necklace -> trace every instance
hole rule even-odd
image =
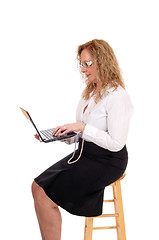
[[[80,158],[82,154],[83,150],[84,143],[84,139],[82,139],[82,143],[80,153],[77,159],[71,162],[71,161],[73,158],[75,154],[76,150],[77,141],[79,136],[80,133],[81,135],[81,131],[79,134],[78,132],[75,138],[75,144],[74,151],[71,157],[67,162],[68,164],[72,164],[78,161]],[[89,115],[90,115],[91,112],[94,107],[95,107],[96,103],[94,101],[94,105],[93,103],[92,106],[89,110],[86,116],[85,117],[85,121],[81,121],[84,123],[86,123],[87,120]],[[82,111],[84,106],[82,106],[81,111]],[[88,103],[86,106],[88,107]]]

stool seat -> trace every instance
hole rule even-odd
[[[113,193],[113,199],[107,200],[103,200],[103,203],[112,202],[114,203],[114,207],[115,213],[109,214],[103,214],[99,216],[93,217],[87,217],[86,216],[85,221],[84,240],[92,240],[93,230],[112,229],[116,229],[117,231],[117,240],[126,240],[126,236],[125,225],[124,216],[122,198],[121,187],[121,183],[120,181],[126,176],[125,172],[122,177],[115,182],[109,185],[110,186],[112,187]],[[116,223],[116,225],[114,226],[97,227],[93,227],[93,220],[96,218],[104,218],[106,217],[115,217]]]

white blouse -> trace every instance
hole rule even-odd
[[[105,93],[103,93],[102,98],[96,105],[95,100],[95,96],[90,96],[89,100],[85,100],[81,97],[77,108],[76,117],[76,121],[82,122],[86,123],[86,125],[82,135],[83,139],[89,142],[92,142],[103,148],[107,149],[111,151],[118,151],[122,149],[126,143],[127,138],[130,119],[133,111],[133,106],[129,96],[125,90],[120,85],[115,91],[114,88],[107,89]],[[84,110],[87,105],[85,112]]]

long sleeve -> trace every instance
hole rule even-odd
[[[133,107],[130,99],[128,95],[125,90],[121,91],[116,91],[110,94],[111,95],[107,97],[106,107],[105,105],[106,112],[106,116],[105,121],[106,121],[107,129],[106,131],[100,129],[96,126],[93,126],[93,124],[87,123],[82,136],[86,141],[90,141],[102,147],[111,151],[118,151],[122,149],[126,143],[128,132],[130,119],[133,111]]]

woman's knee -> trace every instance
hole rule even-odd
[[[54,208],[58,207],[59,206],[55,203],[47,196],[42,187],[41,187],[34,181],[33,181],[32,185],[31,189],[32,187],[32,193],[34,200],[37,204],[43,204],[44,206],[45,202],[49,207],[49,205]]]
[[[40,200],[43,194],[43,190],[34,180],[31,187],[32,193],[34,200]]]

